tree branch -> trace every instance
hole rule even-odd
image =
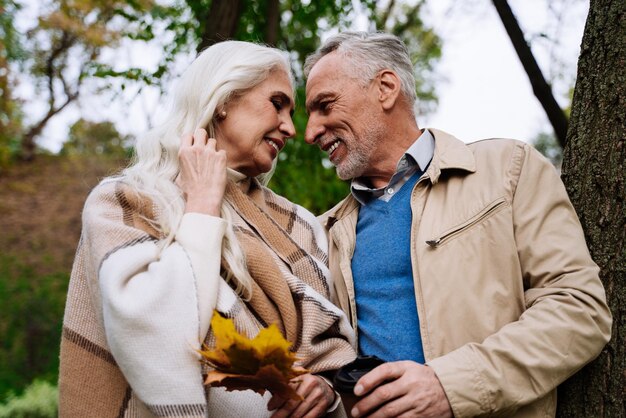
[[[390,0],[390,1],[387,8],[381,17],[380,21],[379,22],[379,30],[385,30],[388,19],[395,4],[395,0]]]
[[[568,124],[567,117],[555,99],[550,86],[545,80],[520,27],[507,1],[505,0],[492,0],[495,7],[506,30],[517,54],[529,78],[535,95],[541,104],[548,117],[560,145],[564,147],[566,143],[566,139]]]

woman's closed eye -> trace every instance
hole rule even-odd
[[[271,101],[277,111],[281,111],[284,105],[282,101],[278,98],[272,98]]]

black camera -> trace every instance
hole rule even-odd
[[[343,366],[335,374],[333,381],[333,387],[339,392],[349,394],[353,394],[353,390],[356,383],[361,377],[376,367],[386,362],[385,361],[375,356],[359,356],[354,361]]]

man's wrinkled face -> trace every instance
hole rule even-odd
[[[310,144],[316,144],[327,153],[330,160],[336,167],[337,175],[344,180],[366,175],[371,164],[376,148],[383,138],[384,130],[377,117],[377,90],[372,82],[365,86],[357,79],[350,61],[333,51],[319,60],[310,71],[306,87],[306,107],[309,117],[305,133],[305,141]]]

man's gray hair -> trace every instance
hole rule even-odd
[[[375,77],[380,70],[391,69],[398,75],[401,81],[401,90],[412,110],[417,99],[416,92],[416,87],[412,63],[406,45],[396,36],[381,32],[352,32],[348,31],[337,34],[328,39],[317,51],[306,58],[304,66],[304,74],[306,78],[315,64],[326,55],[335,51],[348,59],[352,66],[358,79],[365,85]]]

